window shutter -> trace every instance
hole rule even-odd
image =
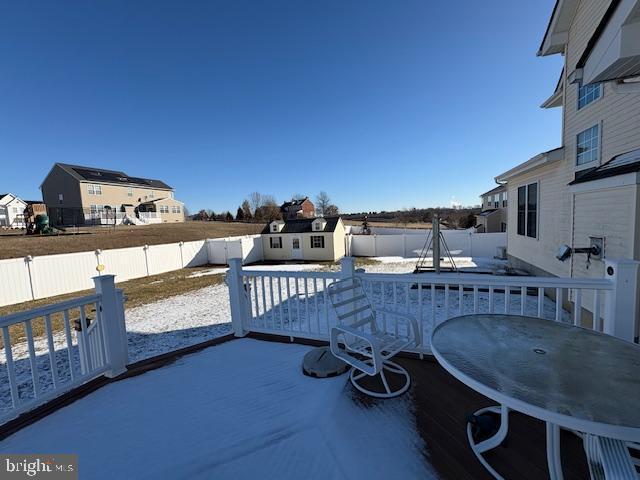
[[[270,248],[273,248],[273,237],[271,237],[269,238],[270,242]]]
[[[310,236],[310,247],[313,248],[314,248],[313,240],[313,236]]]

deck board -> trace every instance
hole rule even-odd
[[[410,372],[413,381],[411,393],[415,407],[417,429],[427,445],[428,460],[444,479],[468,480],[493,479],[478,461],[468,445],[466,435],[466,416],[482,407],[494,405],[492,401],[470,389],[449,374],[431,358],[423,360],[401,358],[397,360]],[[507,479],[536,480],[548,478],[546,459],[545,423],[513,411],[510,417],[510,428],[505,444],[485,456],[492,466]],[[575,480],[589,478],[588,468],[580,438],[563,430],[561,439],[564,479]]]

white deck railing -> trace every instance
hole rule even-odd
[[[583,326],[633,340],[635,329],[635,272],[638,266],[633,262],[613,262],[606,278],[594,279],[501,276],[474,274],[379,274],[353,270],[353,259],[345,258],[339,272],[296,272],[243,270],[239,262],[232,261],[227,280],[230,290],[231,307],[235,332],[239,337],[250,331],[321,340],[328,340],[330,329],[338,323],[325,291],[329,284],[346,276],[355,275],[361,279],[369,301],[379,309],[396,310],[415,315],[424,340],[420,353],[430,353],[429,339],[434,326],[453,316],[486,313],[505,313],[531,316]],[[382,328],[390,330],[398,327],[383,315],[380,320]]]
[[[0,355],[0,394],[4,397],[0,403],[0,425],[100,375],[115,376],[125,371],[127,361],[122,290],[115,290],[113,276],[105,275],[94,279],[96,286],[95,294],[1,317],[0,322],[3,346]],[[33,327],[37,324],[43,326],[43,335],[35,335]],[[61,328],[54,332],[55,323]]]

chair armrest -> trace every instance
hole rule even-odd
[[[420,330],[416,318],[412,315],[407,313],[380,308],[376,308],[374,313],[383,313],[388,315],[402,318],[407,321],[411,326],[412,330],[415,340],[415,346],[418,347],[422,344],[422,339]]]
[[[336,326],[331,329],[330,348],[333,355],[369,375],[376,375],[382,367],[382,360],[379,340],[374,336],[365,332],[360,331],[345,325],[340,326]],[[373,362],[373,366],[367,364],[363,361],[339,347],[339,337],[342,335],[352,335],[365,341],[371,346],[371,358]],[[345,338],[345,344],[348,349],[348,343]]]

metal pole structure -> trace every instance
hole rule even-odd
[[[440,274],[440,217],[438,213],[434,213],[433,218],[432,226],[433,250],[433,267],[436,274]]]

